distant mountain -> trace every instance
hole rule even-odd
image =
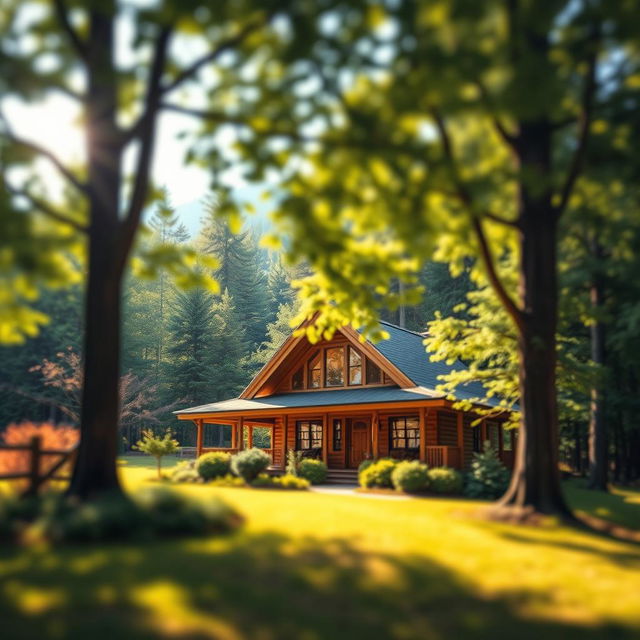
[[[253,227],[258,227],[262,230],[269,228],[271,224],[268,218],[268,213],[274,208],[274,199],[263,200],[262,196],[266,188],[258,185],[253,185],[232,190],[232,196],[239,205],[251,204],[256,212],[246,215],[247,224]],[[205,214],[204,198],[185,203],[176,207],[176,211],[181,221],[186,227],[191,236],[195,236],[199,231],[202,219]]]

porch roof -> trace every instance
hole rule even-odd
[[[269,409],[277,410],[293,408],[319,407],[337,405],[350,405],[392,402],[412,402],[444,398],[444,394],[425,387],[417,386],[412,388],[402,389],[395,387],[376,387],[336,390],[298,392],[274,395],[251,399],[236,398],[189,408],[173,412],[180,415],[210,413],[237,412],[248,412]]]

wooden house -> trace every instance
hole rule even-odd
[[[327,463],[331,480],[352,479],[359,464],[367,458],[389,457],[421,460],[432,466],[447,466],[463,470],[469,466],[474,451],[480,451],[485,440],[491,441],[506,465],[513,466],[513,433],[503,428],[504,418],[485,418],[475,427],[476,414],[455,410],[450,400],[437,390],[438,376],[452,369],[442,362],[432,362],[426,352],[421,334],[387,323],[382,323],[390,338],[377,343],[361,342],[358,331],[345,326],[330,340],[311,345],[306,336],[290,336],[237,398],[176,411],[179,420],[193,420],[197,427],[197,453],[222,450],[234,453],[244,447],[261,446],[272,458],[274,469],[285,469],[287,450],[300,450],[305,456],[318,457]],[[482,389],[473,383],[456,391],[458,399],[482,397]],[[259,445],[254,435],[256,428],[260,432]]]

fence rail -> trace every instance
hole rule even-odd
[[[77,444],[67,450],[59,449],[43,449],[41,436],[33,436],[29,443],[16,445],[0,444],[0,451],[25,451],[29,453],[28,470],[19,472],[0,474],[0,480],[10,481],[15,480],[28,480],[28,485],[22,495],[29,496],[36,495],[39,489],[49,480],[70,480],[70,475],[63,475],[59,473],[66,464],[72,461],[77,452]],[[41,466],[42,458],[56,456],[61,457],[48,470],[42,471]]]

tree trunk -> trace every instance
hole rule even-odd
[[[603,369],[606,363],[605,338],[605,328],[600,316],[604,301],[604,288],[600,274],[595,273],[591,289],[591,305],[596,318],[590,329],[591,339],[591,354],[592,360],[598,367],[595,381],[591,391],[591,398],[589,428],[589,477],[588,488],[607,492],[608,474],[608,451],[604,388]],[[603,257],[603,248],[595,238],[592,243],[592,256],[598,261],[597,270]]]
[[[519,329],[520,397],[522,420],[511,483],[506,493],[497,504],[496,513],[499,517],[523,519],[535,514],[550,514],[572,519],[572,515],[563,498],[558,467],[558,418],[556,395],[556,339],[558,298],[557,287],[557,213],[551,204],[551,194],[548,185],[551,157],[551,129],[546,121],[521,124],[518,140],[518,153],[524,178],[521,182],[519,200],[520,246],[520,285],[523,308]]]
[[[580,422],[576,421],[573,424],[574,452],[574,459],[573,466],[576,473],[582,476],[582,458],[581,435]]]
[[[114,27],[113,23],[114,7],[107,1],[91,12],[88,45],[88,85],[87,104],[89,208],[89,269],[85,308],[84,372],[81,418],[81,437],[77,460],[68,493],[76,498],[85,499],[100,493],[121,491],[116,468],[119,408],[121,273],[117,265],[117,251],[121,181],[121,146],[115,123],[116,105],[116,77],[113,61]]]

